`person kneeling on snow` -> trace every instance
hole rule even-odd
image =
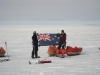
[[[36,31],[34,31],[33,34],[32,38],[33,48],[32,55],[32,57],[33,59],[35,54],[35,58],[38,58],[38,41]]]
[[[64,30],[62,30],[60,35],[60,39],[58,49],[56,51],[56,55],[58,58],[60,51],[61,49],[62,56],[64,56],[66,43],[66,32],[65,34]],[[62,46],[62,50],[61,48]]]

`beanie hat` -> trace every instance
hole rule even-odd
[[[60,31],[64,33],[64,30]]]

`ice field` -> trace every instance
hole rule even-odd
[[[10,61],[2,62],[0,62],[0,75],[100,75],[100,50],[98,49],[100,46],[100,26],[93,26],[77,25],[73,26],[67,25],[0,25],[0,46],[1,46],[6,50],[5,42],[7,42],[7,48]],[[67,46],[78,46],[83,48],[83,49],[80,55],[72,56],[71,57],[66,55],[66,57],[65,58],[53,57],[48,57],[47,50],[48,50],[48,46],[40,46],[38,52],[40,57],[42,58],[35,59],[31,59],[32,45],[32,40],[31,38],[33,34],[33,31],[37,31],[37,33],[60,33],[62,29],[66,32],[67,36]],[[52,61],[52,63],[39,64],[35,64],[39,61],[37,60],[44,60],[42,59],[47,59]],[[0,57],[0,59],[3,59],[8,58],[6,52],[5,57]],[[31,61],[32,64],[31,65],[27,62]]]

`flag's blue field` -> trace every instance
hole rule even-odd
[[[54,45],[58,45],[59,43],[59,34],[55,33],[56,34],[53,34],[49,33],[51,34],[47,33],[41,33],[43,34],[39,34],[37,35],[40,47],[41,46],[45,46]]]

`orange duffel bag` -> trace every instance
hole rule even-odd
[[[47,53],[51,56],[54,56],[56,52],[57,48],[56,46],[49,46],[48,49]]]

